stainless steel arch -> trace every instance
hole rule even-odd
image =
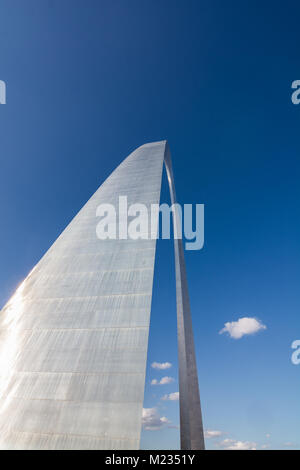
[[[118,204],[119,195],[127,195],[129,205],[141,201],[150,208],[151,204],[159,203],[163,160],[167,169],[172,201],[176,200],[168,143],[164,141],[144,145],[130,154],[101,186],[75,217],[23,282],[1,312],[0,321],[0,449],[135,449],[139,447],[151,302],[156,240],[134,240],[130,239],[100,240],[96,237],[96,209],[100,203]],[[181,442],[183,449],[204,448],[201,412],[183,250],[181,240],[175,240],[176,281],[179,359]]]
[[[194,341],[187,280],[183,246],[182,239],[174,239],[175,262],[176,282],[177,325],[178,345],[179,375],[180,424],[180,429],[181,449],[195,449],[204,450],[205,448],[202,418],[199,390],[197,369],[195,356]],[[176,204],[177,200],[170,152],[168,144],[166,144],[165,158],[165,162],[172,204]],[[173,221],[174,227],[178,222],[178,218],[173,217]],[[174,232],[178,233],[179,229],[174,229]]]

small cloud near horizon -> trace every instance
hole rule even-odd
[[[219,437],[223,435],[224,433],[224,432],[217,430],[205,430],[204,435],[205,438],[207,439],[211,439]]]
[[[163,377],[160,380],[154,379],[151,381],[151,385],[166,385],[171,383],[174,382],[175,379],[171,377],[167,376]]]
[[[258,445],[254,442],[245,441],[241,441],[233,439],[229,439],[225,439],[219,443],[218,442],[218,446],[224,450],[256,450]]]
[[[142,425],[145,430],[155,431],[160,429],[164,426],[171,423],[168,419],[164,416],[161,417],[158,412],[157,408],[153,407],[155,408],[143,408],[142,417]]]
[[[166,394],[161,398],[161,400],[168,401],[178,401],[179,399],[179,392],[172,392],[174,393]]]
[[[168,369],[172,367],[172,364],[169,362],[160,363],[158,362],[153,362],[151,365],[151,367],[155,369],[162,370]]]

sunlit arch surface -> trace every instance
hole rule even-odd
[[[156,240],[99,240],[96,236],[96,208],[102,203],[118,204],[119,195],[126,195],[130,204],[143,202],[150,210],[151,204],[159,204],[163,162],[165,161],[173,203],[176,199],[170,156],[166,140],[141,146],[126,158],[100,187],[71,222],[19,287],[0,313],[0,449],[139,449],[151,302]],[[187,449],[204,448],[203,432],[191,321],[182,244],[181,240],[174,240],[175,251],[180,391],[181,447]]]

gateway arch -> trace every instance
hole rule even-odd
[[[130,239],[101,240],[96,237],[96,211],[99,204],[106,203],[117,205],[119,196],[126,195],[130,204],[143,202],[150,209],[151,204],[159,204],[163,163],[166,167],[172,203],[176,203],[176,198],[170,152],[166,141],[144,144],[130,154],[113,172],[78,213],[15,292],[0,313],[0,449],[139,449],[140,438],[155,255],[156,239]],[[181,449],[204,449],[204,441],[189,299],[182,240],[174,239],[175,257],[178,337]]]

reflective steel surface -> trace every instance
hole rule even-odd
[[[165,142],[143,145],[126,158],[84,206],[20,286],[0,313],[0,449],[139,449],[151,302],[156,240],[98,240],[96,234],[96,209],[100,203],[118,204],[118,195],[127,195],[129,204],[142,201],[150,208],[150,203],[159,203]]]
[[[159,203],[163,160],[166,165],[172,202],[176,202],[174,183],[169,151],[166,141],[143,145],[129,155],[100,187],[67,227],[19,287],[0,313],[0,449],[139,449],[144,390],[156,240],[99,240],[96,235],[96,211],[99,204],[108,203],[118,206],[119,195],[126,195],[130,204],[143,202],[150,209],[151,204]],[[181,445],[182,449],[203,449],[204,444],[196,364],[182,241],[174,240],[175,252],[179,366]]]

